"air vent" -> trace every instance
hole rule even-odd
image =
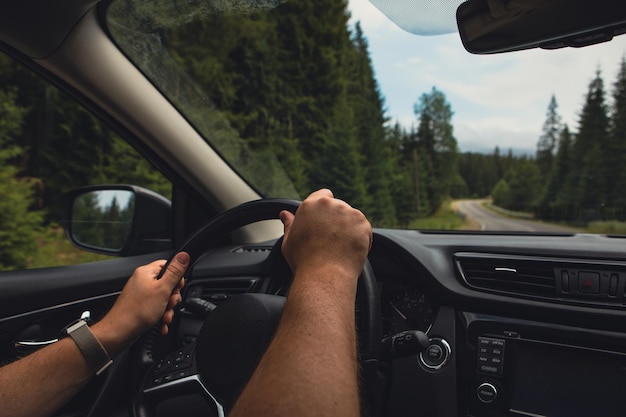
[[[213,303],[218,304],[231,296],[250,292],[258,281],[256,278],[217,278],[194,281],[189,287],[187,291],[187,297],[196,297],[204,299]]]
[[[555,298],[557,294],[554,265],[550,262],[542,259],[493,255],[471,254],[455,254],[456,262],[462,277],[470,287],[497,292]]]
[[[233,253],[266,253],[271,252],[272,248],[272,246],[242,246],[232,250]]]

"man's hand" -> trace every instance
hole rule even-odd
[[[0,412],[1,416],[23,417],[51,415],[77,393],[93,377],[93,370],[73,340],[68,337],[60,340],[0,369]],[[181,251],[168,267],[160,280],[156,279],[166,262],[162,260],[137,268],[129,280],[109,313],[99,322],[90,327],[110,356],[114,357],[140,335],[161,319],[162,323],[162,333],[166,333],[173,317],[173,309],[181,300],[180,290],[184,284],[183,275],[189,263],[189,255]]]
[[[114,355],[160,320],[161,320],[161,333],[166,334],[173,318],[174,313],[173,309],[182,299],[180,292],[184,284],[183,276],[189,263],[189,254],[180,251],[174,258],[160,279],[156,279],[167,261],[159,260],[137,268],[126,284],[122,292],[112,308],[104,318],[93,326],[93,330],[110,355]]]
[[[334,198],[332,192],[327,189],[322,189],[311,194],[299,207],[295,216],[291,213],[286,211],[281,212],[280,216],[285,228],[285,234],[282,246],[283,253],[295,276],[309,276],[319,278],[320,274],[315,272],[321,269],[334,268],[339,268],[349,276],[358,277],[362,271],[367,255],[372,243],[372,230],[370,224],[362,212],[353,208],[345,202]]]
[[[334,198],[331,190],[323,189],[311,194],[300,206],[295,215],[283,210],[280,215],[286,230],[281,250],[295,275],[276,334],[247,385],[231,411],[230,416],[294,416],[305,417],[338,416],[355,417],[359,415],[358,367],[354,307],[357,282],[372,242],[372,229],[364,215],[344,202]]]

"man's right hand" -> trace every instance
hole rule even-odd
[[[285,228],[285,234],[282,246],[283,253],[295,276],[320,276],[316,271],[338,268],[349,276],[358,277],[362,271],[367,255],[372,243],[372,230],[370,224],[362,212],[353,208],[345,202],[335,198],[330,190],[322,189],[313,193],[306,198],[298,209],[295,216],[291,212],[283,211],[280,216]]]

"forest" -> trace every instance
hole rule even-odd
[[[535,155],[520,156],[497,148],[490,154],[461,153],[453,133],[453,110],[444,92],[434,86],[429,91],[415,92],[414,125],[409,128],[390,121],[385,113],[385,100],[376,80],[366,38],[359,24],[350,26],[346,2],[305,0],[281,4],[276,10],[242,14],[212,12],[185,25],[169,21],[167,10],[178,2],[163,0],[161,13],[131,24],[141,26],[148,40],[157,38],[167,49],[173,64],[201,90],[221,116],[210,123],[238,134],[216,134],[214,147],[237,167],[249,148],[251,152],[274,155],[290,177],[289,187],[272,183],[273,177],[254,164],[241,170],[254,186],[274,197],[294,190],[301,197],[322,186],[331,187],[337,196],[362,209],[375,227],[409,227],[414,220],[430,216],[449,199],[492,197],[494,204],[511,210],[531,212],[537,218],[580,225],[597,219],[625,221],[626,213],[626,176],[620,168],[626,165],[626,61],[622,60],[618,77],[612,85],[610,105],[599,70],[590,83],[578,125],[572,129],[561,122],[556,97],[546,93],[549,104]],[[149,188],[169,198],[172,192],[170,182],[103,123],[54,88],[6,56],[0,55],[0,195],[0,269],[25,267],[39,237],[49,229],[58,228],[56,213],[60,194],[82,185],[127,182]],[[129,14],[119,12],[113,34],[122,38]],[[141,1],[127,0],[125,6],[141,8]],[[133,32],[133,43],[139,45],[142,39]],[[223,136],[229,143],[217,143]]]
[[[610,91],[605,90],[604,82],[599,69],[589,83],[577,125],[574,130],[562,122],[558,109],[557,98],[552,94],[547,107],[545,121],[538,141],[535,155],[515,157],[509,153],[503,157],[497,148],[492,155],[463,154],[459,164],[459,171],[467,187],[463,194],[479,197],[490,195],[495,205],[511,210],[532,213],[535,218],[583,227],[593,221],[613,221],[624,222],[626,218],[626,174],[622,168],[626,163],[626,60],[622,57],[616,79]]]

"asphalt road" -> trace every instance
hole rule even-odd
[[[485,208],[481,205],[485,200],[462,200],[454,203],[457,211],[465,215],[475,223],[477,229],[485,231],[515,231],[539,233],[575,233],[577,230],[561,226],[543,223],[535,221],[512,218],[503,216]]]

